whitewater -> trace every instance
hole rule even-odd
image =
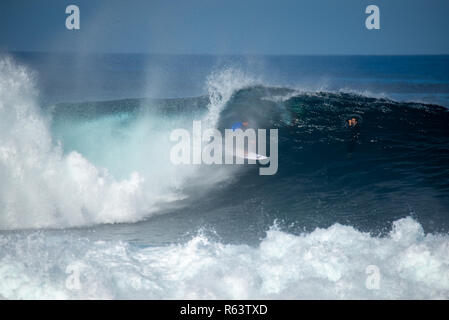
[[[380,299],[447,299],[449,295],[449,236],[425,234],[419,224],[409,217],[395,222],[392,231],[386,237],[377,237],[358,231],[351,227],[336,224],[326,229],[317,229],[310,233],[297,236],[271,228],[258,246],[224,244],[209,239],[200,233],[186,243],[152,247],[143,247],[120,241],[96,241],[71,235],[70,232],[59,233],[43,232],[4,235],[0,236],[0,295],[7,299]],[[368,266],[376,266],[380,273],[378,288],[372,289],[367,283],[370,275]],[[71,277],[80,275],[77,287],[66,286]]]

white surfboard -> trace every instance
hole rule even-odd
[[[242,156],[244,157],[240,156],[239,151],[238,153],[237,151],[235,156],[238,158],[241,158],[251,160],[263,160],[268,159],[268,157],[252,152],[248,152],[246,155]]]
[[[263,160],[268,159],[268,157],[255,153],[251,153],[253,152],[249,153],[245,156],[244,157],[245,159],[254,160]]]

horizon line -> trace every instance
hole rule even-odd
[[[58,54],[74,54],[87,55],[91,54],[94,55],[98,54],[103,55],[132,55],[177,56],[380,56],[431,56],[449,56],[449,53],[375,53],[371,54],[367,53],[173,53],[151,52],[114,52],[92,51],[64,51],[28,50],[6,50],[0,49],[0,53],[23,53]]]

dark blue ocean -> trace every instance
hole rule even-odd
[[[0,298],[63,298],[218,299],[297,298],[350,299],[404,298],[449,299],[449,56],[241,56],[4,53],[0,58]],[[238,121],[247,120],[253,129],[278,129],[278,169],[275,175],[259,175],[259,165],[174,165],[170,160],[172,130],[180,128],[191,131],[194,120],[222,132]],[[374,287],[370,281],[374,271],[377,281]],[[356,126],[348,125],[348,119],[356,119]]]

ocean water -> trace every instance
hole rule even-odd
[[[81,55],[38,53],[3,53],[0,57],[0,299],[94,299],[310,299],[449,299],[449,56],[192,56],[148,55]],[[259,165],[173,165],[170,161],[170,133],[177,128],[192,129],[192,120],[200,120],[203,126],[221,131],[246,118],[252,128],[279,129],[279,169],[275,175],[259,176]],[[357,128],[348,128],[346,120],[353,117],[359,119]]]

